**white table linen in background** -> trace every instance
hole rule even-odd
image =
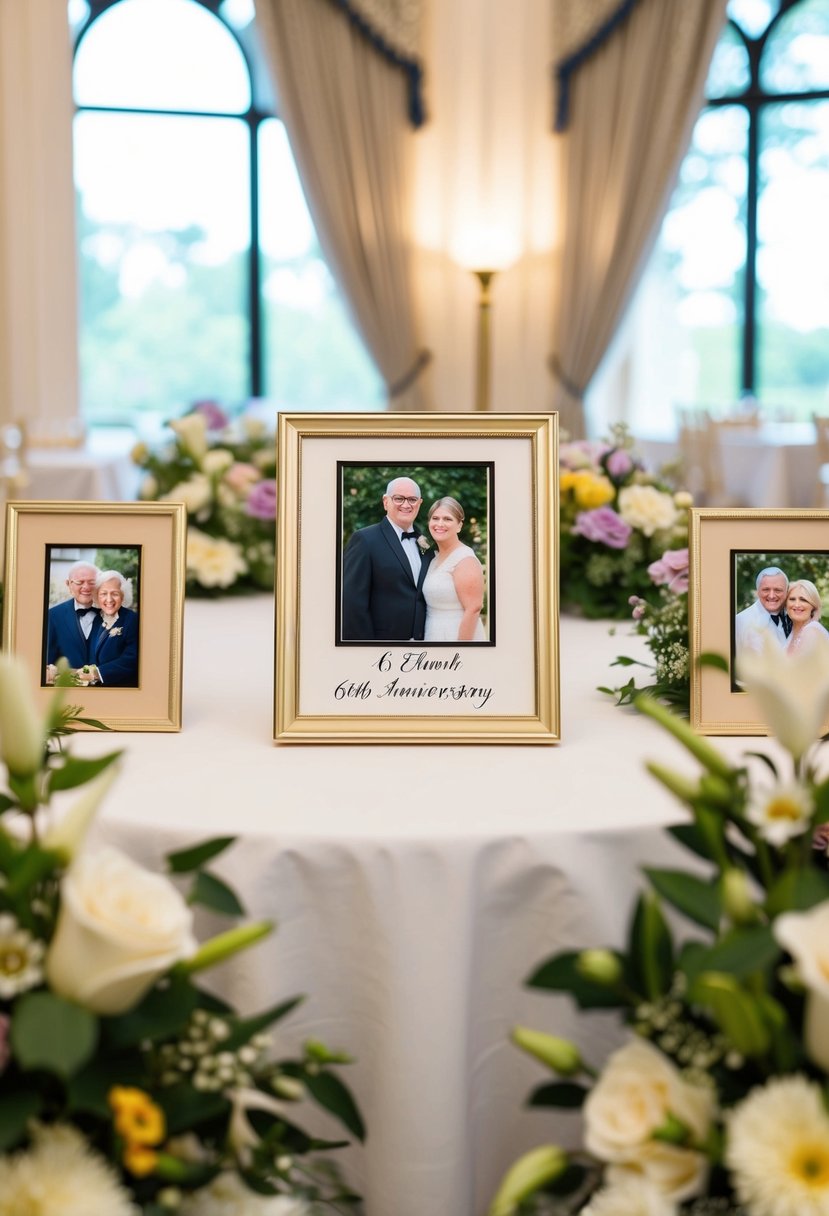
[[[80,447],[58,446],[30,446],[27,455],[28,482],[17,497],[22,500],[77,501],[130,501],[136,497],[139,475],[128,454],[136,439],[129,431],[95,432]]]
[[[576,1038],[598,1063],[620,1033],[609,1015],[577,1015],[568,998],[523,990],[522,982],[539,961],[560,948],[621,943],[642,864],[676,862],[679,850],[659,829],[682,815],[679,807],[643,770],[643,757],[659,758],[692,773],[695,765],[650,720],[615,707],[595,686],[625,680],[631,669],[608,669],[617,653],[644,653],[624,623],[613,638],[606,623],[562,620],[562,744],[558,746],[274,746],[272,740],[272,602],[267,596],[186,603],[183,729],[179,735],[145,734],[76,737],[76,752],[93,756],[118,745],[127,748],[122,771],[94,832],[99,839],[117,843],[146,864],[157,866],[164,852],[214,835],[237,834],[237,844],[217,861],[216,870],[239,891],[251,918],[272,917],[280,923],[276,935],[215,972],[217,986],[247,1012],[304,991],[309,997],[280,1028],[280,1045],[294,1047],[310,1036],[352,1051],[358,1062],[344,1072],[368,1121],[368,1142],[341,1155],[349,1181],[365,1196],[367,1216],[483,1216],[503,1171],[518,1153],[544,1141],[576,1142],[572,1114],[521,1109],[531,1087],[545,1079],[541,1068],[508,1043],[509,1028],[519,1022]],[[338,1134],[334,1122],[310,1109],[302,1117],[320,1134]],[[206,917],[199,926],[202,937],[225,923]],[[747,741],[722,740],[737,755]]]

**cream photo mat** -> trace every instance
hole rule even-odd
[[[275,739],[280,742],[359,741],[418,742],[558,742],[557,416],[553,415],[287,415],[280,415],[278,446],[278,509]],[[412,643],[409,649],[380,643],[336,645],[338,607],[335,588],[343,541],[338,533],[338,462],[395,464],[404,473],[408,465],[493,463],[489,524],[497,551],[497,645],[483,646]],[[436,701],[426,697],[430,686],[451,683],[456,688],[481,690],[480,696]],[[390,685],[422,692],[419,697],[387,692]],[[450,664],[456,652],[458,657],[450,670],[426,668],[425,663]],[[383,485],[378,487],[378,522],[382,517]],[[367,687],[362,697],[346,691]],[[425,503],[417,522],[425,521]]]

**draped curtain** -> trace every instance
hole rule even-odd
[[[409,115],[410,79],[401,66],[380,53],[345,5],[328,0],[256,0],[256,12],[264,50],[273,70],[280,108],[309,205],[326,258],[348,301],[359,330],[384,379],[391,409],[424,410],[429,404],[421,373],[431,357],[420,347],[411,271],[413,138]]]
[[[584,434],[583,396],[609,344],[653,244],[701,104],[710,59],[725,20],[726,0],[688,0],[667,4],[662,0],[627,1],[624,14],[607,36],[568,76],[566,126],[560,138],[559,208],[561,256],[554,315],[551,367],[556,383],[555,402],[566,430],[575,436]],[[554,0],[559,21],[555,44],[573,54],[573,12],[583,7],[583,0]],[[601,17],[614,16],[605,0]]]
[[[78,416],[77,280],[72,159],[72,54],[66,0],[0,0],[0,422],[49,418],[65,422]]]

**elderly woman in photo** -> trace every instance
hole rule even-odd
[[[101,627],[95,639],[89,672],[81,670],[76,673],[82,682],[114,687],[138,687],[138,616],[132,609],[132,584],[114,569],[100,572],[96,580],[94,602],[101,611]]]
[[[829,643],[829,631],[820,623],[821,611],[821,599],[816,587],[810,580],[798,579],[789,585],[786,603],[786,612],[792,624],[791,632],[786,645],[786,652],[790,655],[811,651]]]
[[[430,507],[427,518],[429,530],[438,550],[429,566],[423,584],[423,593],[427,605],[424,641],[486,641],[486,636],[480,617],[483,603],[484,587],[483,569],[473,550],[459,539],[465,516],[461,504],[454,498],[447,496],[439,499]]]

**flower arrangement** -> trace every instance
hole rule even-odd
[[[686,547],[678,550],[669,550],[647,568],[647,572],[657,590],[657,603],[635,594],[629,598],[636,634],[644,637],[654,660],[652,664],[619,655],[612,666],[643,666],[651,672],[651,683],[637,686],[634,675],[624,684],[615,688],[604,687],[599,690],[616,697],[617,705],[631,705],[642,692],[672,706],[688,717],[690,702],[690,666],[688,606],[689,555]]]
[[[635,904],[624,949],[591,949],[556,954],[541,965],[527,981],[535,988],[569,993],[581,1009],[620,1010],[628,1037],[599,1069],[584,1059],[577,1044],[544,1032],[517,1027],[512,1039],[554,1073],[531,1097],[532,1106],[582,1109],[583,1146],[573,1151],[547,1145],[531,1151],[509,1170],[490,1209],[490,1216],[538,1211],[599,1216],[727,1216],[825,1216],[829,1211],[829,885],[829,779],[818,775],[818,735],[829,711],[829,659],[822,653],[804,662],[769,643],[769,649],[741,662],[740,677],[788,755],[784,766],[765,753],[749,753],[744,764],[734,765],[678,716],[652,698],[641,698],[641,708],[675,737],[701,766],[696,780],[653,762],[647,768],[686,807],[689,819],[670,834],[695,857],[694,869],[647,869],[648,887]],[[665,909],[694,928],[679,944]]]
[[[191,412],[169,423],[174,439],[156,451],[141,442],[134,447],[131,458],[145,473],[138,490],[140,499],[184,502],[188,514],[187,562],[187,592],[213,595],[274,586],[275,515],[276,511],[275,439],[260,418],[244,415],[233,423],[215,402],[197,402]]]
[[[648,472],[633,451],[633,442],[623,425],[615,427],[608,442],[576,441],[560,445],[560,552],[562,608],[592,618],[622,618],[627,615],[630,595],[643,595],[650,585],[647,569],[663,552],[687,545],[688,528],[687,509],[693,503],[690,494],[672,488],[666,480]]]
[[[353,1137],[363,1138],[361,1115],[335,1068],[349,1059],[312,1040],[306,1043],[300,1058],[274,1059],[271,1028],[299,1003],[293,998],[248,1018],[199,986],[199,975],[272,932],[270,922],[237,925],[199,945],[194,934],[193,903],[233,917],[244,914],[236,895],[209,867],[233,838],[214,839],[168,856],[169,876],[147,871],[116,849],[86,850],[83,837],[117,772],[118,751],[93,759],[77,759],[57,743],[80,719],[72,707],[62,708],[59,688],[43,721],[30,700],[27,671],[17,660],[0,655],[0,754],[7,770],[8,791],[0,799],[0,1216],[285,1216],[307,1216],[322,1209],[340,1211],[357,1201],[318,1150],[340,1146],[312,1138],[291,1117],[291,1105],[308,1098],[335,1115]],[[53,798],[86,787],[61,820],[50,822]]]

